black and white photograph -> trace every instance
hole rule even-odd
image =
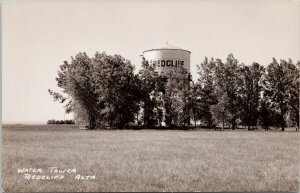
[[[300,0],[60,0],[2,0],[1,5],[1,22],[2,140],[2,192],[299,192],[300,133],[299,128],[300,56]]]

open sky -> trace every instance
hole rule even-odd
[[[2,122],[16,122],[20,123],[37,122],[45,122],[49,119],[57,119],[72,118],[72,115],[65,115],[63,105],[53,101],[47,90],[52,89],[60,92],[55,80],[59,66],[64,60],[68,60],[78,52],[87,52],[91,57],[97,51],[104,51],[108,54],[119,54],[128,59],[139,69],[141,59],[139,55],[145,50],[157,47],[165,42],[191,51],[191,73],[196,78],[196,65],[202,62],[205,56],[224,59],[231,52],[241,62],[250,64],[254,61],[264,65],[270,64],[272,57],[279,59],[286,59],[290,58],[295,61],[300,60],[300,2],[296,0],[246,0],[242,1],[236,0],[187,0],[183,1],[158,0],[140,1],[134,0],[116,1],[83,1],[78,0],[52,1],[16,1],[3,1],[2,7]]]

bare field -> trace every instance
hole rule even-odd
[[[40,125],[30,126],[13,126],[5,125],[3,129],[3,189],[7,192],[88,192],[111,191],[222,191],[266,191],[299,192],[299,133],[294,131],[280,132],[250,131],[175,131],[167,130],[163,131],[155,130],[82,131],[73,126],[64,125],[58,126],[44,126]],[[66,174],[66,178],[59,180],[28,180],[24,178],[24,174],[18,173],[18,168],[43,168],[43,175],[53,175],[46,169],[53,166],[63,169],[70,168],[77,168],[76,174]],[[85,175],[95,175],[96,179],[84,180],[78,180],[74,178],[78,174]]]

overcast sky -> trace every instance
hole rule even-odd
[[[250,64],[254,61],[264,65],[270,64],[272,58],[300,60],[300,1],[277,0],[245,1],[208,0],[196,1],[164,1],[160,0],[138,1],[21,1],[5,1],[2,5],[2,112],[2,121],[7,122],[18,122],[22,123],[34,121],[45,122],[49,119],[56,119],[73,118],[69,115],[65,115],[63,106],[53,101],[47,90],[51,89],[59,91],[55,79],[59,65],[65,60],[70,60],[70,56],[74,56],[78,52],[87,52],[91,57],[97,51],[104,51],[108,54],[120,54],[131,61],[138,69],[140,64],[140,55],[144,50],[154,48],[168,41],[172,45],[191,51],[191,67],[192,75],[196,78],[196,65],[203,61],[205,56],[224,59],[231,52],[241,62]]]

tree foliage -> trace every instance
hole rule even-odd
[[[94,68],[92,75],[94,81],[95,93],[97,97],[98,104],[102,107],[98,109],[99,114],[101,117],[102,121],[109,123],[110,127],[123,128],[129,123],[134,121],[135,114],[138,112],[139,92],[139,86],[138,77],[133,73],[134,69],[133,65],[129,61],[118,55],[111,56],[104,53],[96,53],[92,61]]]
[[[71,61],[69,64],[66,60],[60,67],[60,70],[56,79],[58,83],[58,87],[62,88],[65,95],[66,93],[68,97],[64,97],[60,94],[54,92],[50,90],[50,94],[54,96],[54,99],[64,102],[68,99],[70,99],[65,110],[74,112],[76,119],[88,124],[90,129],[92,129],[98,126],[102,126],[107,123],[111,126],[122,128],[134,119],[134,115],[138,109],[137,104],[139,92],[137,78],[133,72],[134,68],[129,61],[118,55],[110,56],[103,53],[96,53],[94,58],[89,58],[86,53],[78,53],[75,57],[71,57]]]
[[[296,65],[290,60],[283,60],[279,62],[275,59],[266,67],[254,62],[250,65],[242,64],[230,53],[224,62],[220,59],[211,58],[209,61],[206,56],[203,62],[197,65],[198,80],[193,82],[187,70],[181,67],[172,69],[164,74],[158,74],[154,66],[149,64],[144,58],[142,62],[142,67],[138,74],[134,74],[134,67],[131,62],[119,55],[109,55],[97,52],[91,59],[86,53],[79,53],[71,58],[71,62],[65,61],[59,68],[58,75],[56,79],[58,87],[62,89],[61,93],[55,92],[49,89],[49,93],[55,101],[66,104],[65,108],[67,112],[73,112],[76,123],[81,124],[87,124],[90,129],[107,126],[122,129],[131,123],[141,123],[146,129],[165,124],[170,127],[188,127],[192,118],[196,127],[197,120],[205,127],[212,128],[221,123],[223,130],[226,124],[234,129],[239,126],[256,127],[258,123],[266,129],[272,126],[280,126],[283,131],[287,124],[299,126],[299,84],[300,61]]]
[[[149,127],[154,127],[157,122],[161,122],[159,119],[162,113],[160,108],[158,107],[160,106],[159,101],[158,94],[159,96],[159,90],[157,89],[158,75],[157,71],[155,70],[155,66],[151,65],[143,58],[142,64],[142,68],[139,72],[140,88],[141,106],[143,110],[143,121],[144,127],[148,128]]]
[[[59,100],[63,103],[68,99],[70,100],[65,107],[67,112],[74,112],[76,116],[77,111],[85,114],[86,120],[76,120],[80,122],[83,121],[88,121],[91,129],[96,127],[96,122],[98,114],[98,109],[99,107],[97,99],[97,95],[95,93],[95,88],[93,87],[93,83],[92,74],[94,66],[92,64],[91,60],[86,53],[78,53],[75,57],[71,57],[71,62],[64,61],[64,64],[60,65],[60,69],[58,72],[58,76],[56,79],[58,87],[62,88],[63,90],[62,92],[68,96],[63,98],[63,95],[54,92],[49,89],[49,93],[54,96],[54,99]]]
[[[273,114],[276,121],[275,123],[280,126],[283,131],[286,126],[286,119],[288,111],[289,95],[289,81],[287,75],[287,62],[283,60],[281,60],[279,64],[275,58],[274,57],[272,63],[269,64],[267,68],[267,75],[266,77],[267,79],[265,87],[265,96],[269,103],[269,107]]]
[[[171,70],[166,74],[167,82],[165,86],[165,91],[164,100],[166,112],[166,121],[167,125],[172,126],[180,127],[188,125],[190,120],[190,110],[189,106],[190,92],[190,78],[188,73],[185,68],[179,67],[181,68],[175,68]]]
[[[212,57],[210,61],[209,62],[207,57],[205,57],[204,61],[199,65],[197,65],[197,68],[199,76],[198,82],[196,84],[193,92],[195,92],[196,96],[196,101],[194,106],[193,104],[193,112],[195,112],[194,118],[196,122],[196,120],[200,120],[205,126],[210,127],[208,128],[214,127],[214,123],[213,116],[211,111],[211,107],[217,103],[216,86],[215,76],[216,64],[215,60]]]
[[[246,66],[244,65],[240,66],[240,71],[239,75],[243,82],[242,83],[239,95],[240,113],[241,124],[248,126],[248,131],[252,125],[256,127],[259,116],[259,111],[260,97],[262,89],[262,85],[261,84],[262,80],[262,76],[265,70],[263,66],[261,66],[257,63],[254,63],[250,66]]]
[[[218,102],[217,106],[221,109],[224,109],[227,119],[230,124],[232,129],[235,129],[237,125],[237,121],[239,113],[239,93],[241,89],[242,81],[239,75],[239,64],[238,60],[234,58],[233,54],[229,54],[226,60],[226,63],[224,63],[219,59],[216,60],[215,80],[216,82],[216,93],[218,98]],[[220,114],[218,111],[213,114]]]

